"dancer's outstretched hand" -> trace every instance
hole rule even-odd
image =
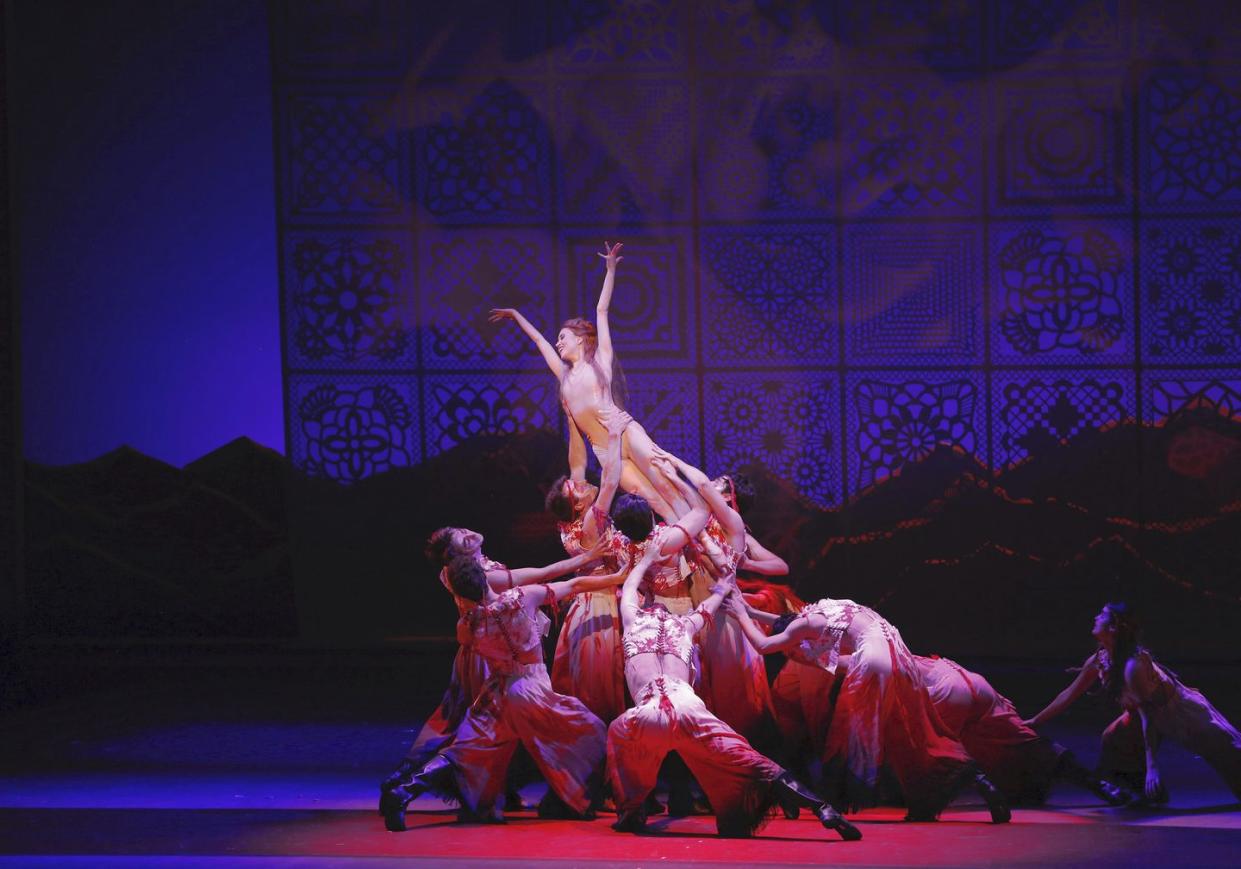
[[[619,254],[624,245],[618,242],[610,247],[605,239],[604,246],[604,252],[596,254],[605,260],[606,266],[609,271],[614,271],[617,265],[624,258]]]
[[[727,612],[731,615],[737,618],[745,614],[745,603],[739,594],[729,594],[724,601],[724,605]]]
[[[665,458],[652,457],[651,464],[658,470],[670,479],[677,479],[677,472],[671,461]]]
[[[516,320],[518,312],[514,309],[510,308],[497,308],[491,310],[489,316],[489,321],[494,323],[506,320]]]

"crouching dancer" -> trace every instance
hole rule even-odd
[[[619,585],[622,575],[579,577],[571,580],[510,589],[498,594],[490,588],[483,565],[466,556],[450,563],[447,578],[455,594],[480,604],[462,616],[457,626],[458,640],[485,658],[491,673],[460,725],[452,744],[432,757],[419,772],[409,774],[393,788],[385,807],[385,826],[392,831],[405,831],[407,805],[428,789],[460,800],[464,811],[482,820],[503,820],[497,802],[503,790],[507,769],[519,741],[523,744],[551,787],[576,818],[594,817],[590,810],[598,786],[606,744],[606,726],[577,699],[553,692],[542,655],[541,639],[550,623],[539,607],[576,593]]]
[[[645,825],[644,800],[653,788],[662,761],[669,752],[676,751],[696,777],[717,815],[717,830],[722,836],[747,837],[760,827],[778,798],[813,809],[826,828],[835,830],[846,840],[860,839],[862,833],[771,760],[755,751],[744,738],[708,711],[691,686],[694,656],[693,636],[711,621],[725,595],[735,589],[729,580],[713,585],[710,596],[688,615],[677,616],[650,600],[644,602],[638,590],[648,569],[659,557],[658,546],[649,546],[624,583],[621,605],[626,680],[635,705],[610,725],[607,742],[608,770],[619,817],[613,828],[623,832],[641,832]]]

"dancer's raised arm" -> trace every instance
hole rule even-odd
[[[808,619],[802,616],[796,618],[781,632],[768,636],[752,620],[745,604],[740,595],[733,595],[726,603],[729,615],[736,619],[747,639],[756,651],[762,654],[768,654],[784,651],[797,645],[803,640],[817,634],[817,629],[811,625]]]
[[[666,478],[679,492],[689,507],[688,512],[681,516],[674,525],[670,526],[672,532],[680,532],[679,534],[669,533],[664,536],[660,554],[667,556],[693,542],[706,526],[711,514],[706,504],[698,493],[679,476],[671,461],[657,458],[652,460],[652,467]],[[677,538],[682,536],[686,538],[683,542]]]
[[[703,499],[727,534],[728,543],[734,551],[740,553],[745,551],[746,539],[745,525],[740,515],[735,511],[715,485],[701,470],[669,454],[669,459],[680,471]]]
[[[616,267],[623,258],[620,254],[623,244],[619,242],[611,246],[605,241],[604,252],[597,254],[606,262],[606,272],[596,308],[596,325],[598,340],[596,357],[605,371],[611,371],[614,356],[608,316],[614,286]]]
[[[602,543],[598,543],[590,549],[576,556],[541,567],[526,567],[511,569],[495,569],[486,571],[487,584],[497,593],[515,587],[543,583],[572,572],[600,558],[603,551]]]
[[[1052,700],[1047,706],[1034,716],[1024,722],[1027,726],[1036,727],[1056,716],[1065,710],[1094,684],[1098,677],[1098,668],[1096,662],[1097,653],[1093,653],[1085,662],[1073,681]]]
[[[630,414],[613,407],[604,417],[609,437],[606,451],[603,457],[600,485],[595,501],[582,522],[582,545],[592,546],[603,533],[610,521],[608,517],[614,497],[619,485],[622,468],[622,443],[624,431],[632,421]]]
[[[535,343],[548,366],[558,379],[563,376],[564,364],[552,345],[547,340],[518,310],[510,308],[498,308],[490,310],[489,322],[497,323],[507,319],[515,321],[526,335]]]
[[[575,482],[583,482],[586,478],[585,474],[587,466],[587,452],[584,438],[573,420],[572,416],[566,412],[566,420],[569,431],[568,453],[569,479]]]
[[[658,547],[648,545],[638,561],[630,570],[624,581],[619,610],[621,615],[623,629],[627,631],[633,618],[641,608],[641,602],[638,590],[650,566],[659,558]]]

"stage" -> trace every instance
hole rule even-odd
[[[954,804],[937,824],[904,824],[899,808],[872,809],[853,816],[865,836],[861,843],[843,843],[805,814],[797,822],[777,818],[752,840],[718,840],[712,817],[652,818],[649,836],[621,835],[610,830],[611,813],[590,822],[541,821],[530,811],[512,813],[505,825],[458,825],[453,811],[428,796],[415,802],[406,834],[387,833],[374,808],[375,784],[400,755],[433,697],[403,691],[417,675],[446,668],[445,649],[321,650],[252,647],[56,647],[40,648],[29,662],[25,701],[0,716],[4,775],[0,777],[0,866],[228,866],[547,865],[832,864],[852,866],[1235,866],[1241,849],[1241,807],[1206,765],[1171,743],[1160,750],[1173,803],[1159,810],[1106,808],[1084,792],[1059,784],[1046,807],[1015,810],[1012,824],[992,826],[981,803],[969,797]],[[1065,676],[1060,669],[990,665],[990,672],[1020,703],[1042,696]],[[1105,706],[1099,702],[1048,731],[1091,763]],[[1236,666],[1189,670],[1202,685],[1231,705],[1225,685],[1238,676]],[[522,790],[527,804],[537,802],[542,786],[533,783]]]

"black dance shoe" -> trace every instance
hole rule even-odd
[[[418,768],[412,761],[407,758],[402,760],[399,766],[380,783],[379,789],[378,814],[384,815],[391,790],[410,778],[417,772]]]
[[[824,828],[838,833],[843,841],[856,841],[862,839],[862,833],[816,794],[785,771],[773,783],[777,798],[782,806],[787,805],[809,808],[816,814]]]
[[[1003,794],[983,773],[979,772],[973,776],[973,784],[976,791],[984,800],[990,812],[992,823],[998,824],[1007,823],[1011,820],[1011,811]]]
[[[618,832],[624,832],[638,834],[645,832],[646,828],[646,813],[643,807],[620,812],[618,818],[612,825],[612,829]]]
[[[408,775],[389,790],[384,809],[385,828],[393,832],[402,832],[406,830],[406,812],[409,804],[420,795],[429,790],[444,787],[452,778],[452,765],[448,760],[437,754],[420,771]]]

